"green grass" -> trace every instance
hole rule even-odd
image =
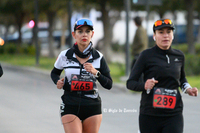
[[[187,79],[190,84],[192,87],[196,87],[200,89],[200,85],[199,78],[200,80],[200,75],[198,76],[188,76]]]
[[[40,57],[39,62],[39,66],[36,66],[36,60],[35,56],[20,54],[11,55],[7,54],[2,54],[4,55],[0,55],[0,61],[3,62],[9,63],[9,64],[18,66],[22,66],[37,67],[37,68],[51,70],[53,68],[54,64],[54,63],[56,60],[56,58],[50,58],[44,57]]]
[[[50,70],[54,67],[54,63],[56,60],[56,58],[40,57],[39,64],[39,66],[36,66],[36,61],[35,56],[28,55],[22,54],[9,55],[7,54],[0,54],[0,62],[3,62],[8,63],[12,65],[18,66],[22,66],[35,67],[41,69]],[[111,72],[111,76],[113,80],[113,82],[118,83],[123,83],[125,82],[120,80],[120,78],[123,76],[125,76],[125,65],[118,63],[112,63],[107,65],[109,66]],[[196,86],[194,87],[200,88],[200,81],[199,83],[200,76],[187,76],[187,79],[191,86]]]
[[[108,64],[110,71],[111,76],[114,82],[121,82],[120,77],[124,76],[125,74],[125,65],[117,63],[110,63],[112,64]]]

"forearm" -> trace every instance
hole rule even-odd
[[[144,83],[142,83],[129,79],[128,79],[126,84],[127,88],[127,89],[135,91],[144,91],[145,90],[144,85]]]
[[[54,67],[52,71],[51,72],[51,78],[56,85],[58,83],[56,82],[60,79],[60,75],[62,71],[63,70],[60,70]]]
[[[109,72],[108,73],[102,74],[97,78],[97,79],[101,85],[105,88],[109,90],[112,88],[112,84],[113,82]]]

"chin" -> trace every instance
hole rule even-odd
[[[81,45],[86,46],[90,43],[88,42],[82,42]]]
[[[170,45],[164,45],[163,48],[165,49],[169,49]]]

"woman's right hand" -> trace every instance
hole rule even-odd
[[[57,87],[58,89],[62,89],[64,85],[64,78],[63,78],[57,81]]]
[[[158,84],[158,81],[154,79],[148,79],[145,83],[145,90],[149,90],[150,88],[150,90],[154,87],[157,82]]]

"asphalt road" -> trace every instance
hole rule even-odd
[[[38,72],[37,70],[12,68],[13,67],[7,67],[3,65],[4,75],[0,79],[0,133],[64,133],[60,118],[59,112],[60,98],[63,92],[62,90],[58,90],[51,80],[49,76],[48,72]],[[103,119],[101,124],[100,133],[138,133],[138,118],[140,97],[140,93],[132,93],[127,90],[124,85],[114,85],[111,91],[100,88],[99,89],[103,104],[102,111],[103,109]],[[185,124],[184,133],[199,133],[200,129],[198,126],[200,118],[200,97],[191,97],[183,94],[184,108],[184,118]]]

